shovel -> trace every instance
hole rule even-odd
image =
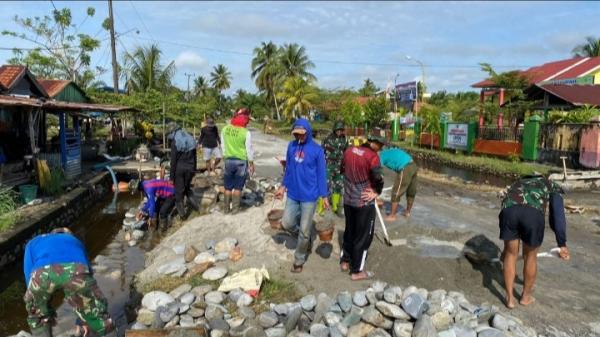
[[[389,238],[385,224],[380,210],[378,204],[376,200],[375,203],[375,209],[378,217],[381,224],[382,229],[384,236],[384,241],[388,246],[392,246],[392,244]]]

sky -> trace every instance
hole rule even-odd
[[[470,85],[486,77],[479,67],[480,62],[490,63],[498,70],[521,69],[551,61],[570,58],[572,49],[588,36],[600,37],[597,27],[600,2],[337,2],[187,2],[165,1],[114,1],[115,28],[118,35],[117,52],[120,61],[124,52],[132,52],[136,47],[157,43],[163,52],[163,63],[174,61],[177,67],[175,85],[187,89],[187,74],[209,77],[212,67],[222,63],[229,68],[233,77],[230,93],[240,88],[256,93],[250,70],[253,49],[265,40],[278,44],[297,43],[305,47],[310,58],[315,64],[313,71],[318,80],[317,85],[329,89],[360,88],[366,78],[371,78],[379,88],[420,79],[424,70],[428,91],[445,90],[449,92],[471,90]],[[49,15],[54,8],[71,7],[73,20],[81,32],[96,36],[103,44],[92,54],[92,65],[109,69],[99,79],[112,84],[109,32],[101,29],[101,23],[108,15],[107,1],[82,2],[62,1],[21,1],[16,2],[0,2],[0,31],[17,29],[13,16],[28,17]],[[0,36],[0,48],[31,47],[30,43],[12,37]],[[11,50],[0,50],[0,62],[5,63],[12,55]],[[84,21],[86,7],[96,8],[95,17]],[[424,65],[423,70],[416,61]]]

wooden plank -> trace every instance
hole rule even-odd
[[[180,328],[158,329],[131,330],[126,330],[125,337],[166,337],[172,332],[176,330],[183,330],[187,332],[193,332],[197,333],[200,337],[208,337],[206,330],[202,327],[191,327],[189,328]]]

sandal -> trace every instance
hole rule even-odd
[[[290,271],[293,273],[301,273],[303,269],[303,267],[304,266],[300,265],[293,264],[293,265]]]
[[[358,278],[356,279],[352,278],[352,274],[351,277],[352,281],[356,281],[369,280],[373,278],[374,276],[374,272],[370,271],[366,271],[364,272],[365,276],[364,277]]]

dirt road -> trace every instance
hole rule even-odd
[[[462,187],[428,179],[427,175],[421,172],[419,189],[412,217],[409,221],[402,217],[387,226],[393,239],[405,239],[405,244],[388,248],[380,240],[374,239],[366,267],[375,272],[376,278],[403,287],[413,285],[431,290],[440,288],[464,292],[469,300],[475,303],[489,302],[503,308],[503,283],[500,263],[488,261],[499,256],[502,243],[498,238],[498,217],[500,201],[494,192],[481,192],[467,184]],[[518,307],[511,312],[540,333],[552,336],[589,336],[590,324],[600,320],[600,229],[600,216],[588,213],[583,215],[567,215],[568,227],[568,244],[572,253],[571,261],[565,262],[553,257],[540,257],[538,278],[535,291],[536,303],[530,307]],[[288,272],[289,265],[280,265],[278,275],[295,280],[300,287],[310,291],[325,291],[334,294],[341,289],[354,289],[365,285],[351,282],[349,276],[339,271],[337,258],[339,251],[339,245],[334,243],[331,255],[326,246],[319,246],[309,259],[302,274],[296,275]],[[257,174],[261,176],[279,176],[282,169],[273,157],[285,153],[286,142],[274,136],[266,135],[256,131],[253,135],[255,149],[257,153]],[[582,200],[589,204],[597,203],[600,198],[597,194],[570,194],[568,198]],[[548,251],[556,245],[553,234],[548,227],[540,252]],[[387,171],[385,177],[387,187],[393,183],[393,172]],[[338,234],[343,233],[343,219],[337,219]],[[522,282],[521,278],[517,283],[517,292],[521,292]]]

